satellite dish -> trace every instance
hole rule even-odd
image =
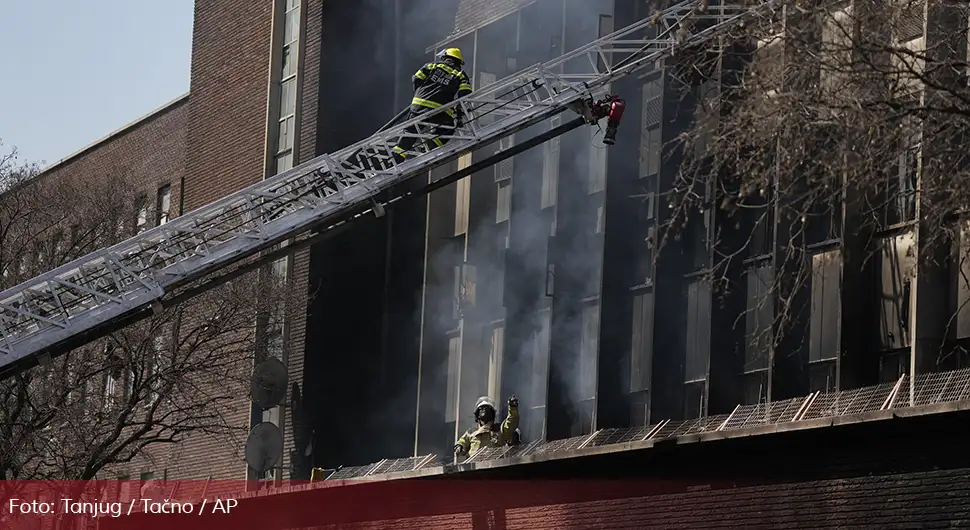
[[[253,402],[264,410],[277,406],[283,401],[286,395],[288,376],[287,370],[281,361],[271,357],[257,365],[251,378],[250,389],[250,395]]]
[[[275,424],[268,422],[262,422],[254,427],[248,436],[245,448],[245,459],[248,465],[258,474],[262,474],[276,466],[281,459],[283,446],[283,438],[280,430]]]

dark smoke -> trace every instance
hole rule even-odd
[[[570,50],[597,38],[600,27],[600,13],[612,13],[612,2],[580,0],[541,0],[531,8],[538,19],[549,22],[546,27],[521,27],[521,36],[514,33],[515,24],[494,24],[480,33],[478,43],[480,68],[486,54],[493,55],[496,48],[508,48],[508,43],[517,41],[550,42],[552,37],[565,35],[564,50]],[[478,296],[503,288],[502,281],[513,275],[544,279],[546,269],[547,243],[550,232],[548,216],[540,211],[536,199],[525,204],[512,201],[511,230],[527,250],[503,275],[501,253],[490,259],[477,259],[470,263],[476,266]],[[540,314],[537,308],[529,317],[532,333],[517,343],[508,339],[509,322],[506,322],[506,337],[501,387],[519,395],[524,416],[532,406],[540,406],[533,390],[546,385],[536,381],[549,376],[545,368],[536,368],[535,355],[541,329]],[[570,134],[582,138],[580,149],[561,153],[559,186],[588,182],[591,149],[603,149],[600,133],[593,140],[587,127]],[[559,383],[566,391],[567,406],[574,405],[584,398],[581,382],[581,343],[576,339],[550,353],[557,359]],[[483,336],[482,346],[475,351],[462,351],[463,364],[458,414],[463,422],[470,423],[470,409],[479,389],[486,389],[488,372],[469,374],[464,368],[472,355],[488,356],[488,336]],[[557,265],[575,272],[585,281],[598,283],[602,253],[591,251],[580,236],[572,247],[563,249],[564,260]],[[473,221],[469,227],[468,252],[469,256],[488,256],[493,247],[494,220],[486,218],[476,225]],[[542,178],[545,146],[514,157],[515,175],[513,181]],[[447,366],[446,358],[434,373],[441,376],[422,383],[422,394],[446,396]],[[443,267],[457,262],[454,249],[450,248],[430,257],[428,266]],[[555,315],[558,327],[582,330],[582,314]],[[437,330],[449,327],[452,321],[449,309],[447,314],[428,315]],[[565,65],[568,72],[587,72],[591,69],[587,59],[583,57]],[[486,180],[492,179],[492,171],[487,171],[471,178]],[[522,140],[538,132],[529,130],[518,135]],[[491,395],[498,403],[504,402],[508,395]],[[465,48],[465,54],[469,61],[474,50]],[[564,8],[567,14],[565,31],[562,26]],[[558,216],[570,216],[571,212],[559,210]],[[450,297],[451,293],[446,288],[440,295]],[[476,80],[482,72],[469,72]],[[520,68],[536,61],[522,61]],[[544,297],[544,287],[539,289],[539,298]]]

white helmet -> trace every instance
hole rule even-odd
[[[481,396],[477,401],[475,407],[476,412],[480,407],[484,406],[488,406],[497,411],[497,407],[495,405],[494,401],[488,396]]]

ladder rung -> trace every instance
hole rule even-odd
[[[163,298],[170,291],[276,245],[332,218],[358,213],[376,194],[458,158],[463,153],[494,142],[569,110],[582,110],[582,103],[617,79],[643,69],[672,54],[676,47],[702,44],[754,14],[781,6],[784,0],[763,0],[749,9],[739,5],[712,6],[706,14],[692,13],[699,0],[688,0],[667,8],[657,16],[637,22],[544,64],[535,65],[482,88],[464,98],[384,130],[338,152],[319,157],[109,247],[90,254],[0,293],[0,378],[10,377],[13,365],[46,352],[82,334],[87,343],[106,333],[107,324],[129,316]],[[390,151],[401,139],[415,140],[413,150],[427,141],[431,134],[410,132],[433,129],[436,116],[460,106],[466,118],[464,127],[439,136],[449,140],[444,146],[397,161]],[[565,64],[583,57],[589,58],[589,73],[555,74]],[[674,32],[688,17],[702,22],[681,43],[676,41]],[[645,29],[659,21],[656,39],[644,39]],[[624,61],[610,66],[611,53],[628,55]]]

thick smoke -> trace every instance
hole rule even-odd
[[[347,293],[348,299],[320,298],[314,302],[314,333],[326,337],[330,351],[348,352],[352,359],[309,362],[332,381],[313,391],[321,411],[333,407],[344,410],[330,418],[317,418],[318,438],[325,427],[339,435],[320,450],[323,459],[343,464],[357,464],[385,457],[406,456],[413,452],[414,426],[418,379],[414,362],[418,338],[403,330],[418,330],[420,299],[418,274],[397,274],[402,269],[419,269],[422,214],[413,202],[394,207],[384,219],[362,219],[352,231],[324,244],[328,250],[317,259],[335,262],[316,265],[327,270],[338,269],[357,282],[369,282],[351,296],[351,289],[338,285],[340,280],[328,279],[328,292]],[[411,74],[429,58],[424,50],[452,31],[458,0],[362,0],[355,2],[324,2],[322,10],[308,16],[321,16],[323,27],[319,59],[310,45],[306,56],[308,77],[313,68],[310,61],[320,60],[319,78],[321,105],[316,136],[303,138],[321,152],[333,152],[370,135],[406,106],[411,94]],[[377,262],[386,243],[382,236],[392,232],[391,256],[384,265]],[[382,300],[382,289],[393,284],[394,293]],[[409,303],[405,289],[414,284],[414,300]],[[388,319],[382,332],[374,321],[382,316]],[[348,371],[335,378],[328,369]]]
[[[520,398],[524,426],[530,425],[530,408],[564,400],[577,420],[579,402],[594,396],[595,388],[583,384],[582,343],[583,313],[578,302],[568,304],[577,310],[553,311],[554,329],[543,337],[541,308],[544,301],[551,216],[539,207],[546,146],[540,146],[513,158],[514,178],[511,218],[512,258],[503,262],[503,247],[495,245],[494,209],[476,220],[476,193],[495,193],[495,187],[481,186],[479,181],[491,179],[492,169],[475,175],[467,253],[476,269],[477,299],[484,300],[508,284],[506,310],[512,299],[529,309],[518,315],[506,314],[501,394],[491,396],[501,403],[513,392]],[[589,242],[596,225],[596,206],[585,205],[573,212],[571,205],[590,201],[585,195],[589,180],[591,149],[603,150],[600,134],[593,140],[587,127],[564,136],[562,142],[579,148],[561,151],[557,223],[575,225],[576,236],[560,238],[556,272],[581,285],[599,284],[602,254],[599,247]],[[479,70],[494,49],[518,41],[522,45],[520,66],[550,59],[546,51],[556,36],[560,39],[556,55],[597,39],[602,15],[612,13],[612,1],[542,0],[530,9],[529,18],[544,21],[540,28],[528,22],[520,25],[516,36],[516,24],[495,24],[479,34]],[[473,400],[488,390],[489,327],[486,321],[467,319],[466,326],[484,327],[480,348],[469,347],[467,339],[462,353],[461,390],[458,415],[462,422],[469,422]],[[449,300],[437,300],[444,313],[426,315],[432,326],[426,328],[430,337],[452,326],[451,289],[445,288],[436,294]],[[433,371],[433,381],[423,380],[421,393],[447,398],[448,360],[445,356]],[[429,257],[429,267],[444,271],[461,262],[461,248],[446,248]],[[547,400],[549,369],[536,361],[536,353],[546,347],[557,368],[552,374],[564,396]],[[588,60],[583,57],[566,65],[567,72],[590,72]],[[547,129],[545,125],[516,135],[519,142]],[[553,343],[551,333],[566,334],[571,338]],[[515,338],[509,333],[516,324],[524,328]],[[468,371],[469,362],[480,368],[481,372]],[[577,296],[575,288],[566,295],[555,296]],[[530,285],[529,289],[516,289],[521,285]],[[564,8],[566,28],[562,27]],[[482,72],[469,72],[477,78]]]
[[[542,434],[541,423],[529,417],[532,407],[547,405],[571,407],[575,419],[579,401],[591,397],[581,383],[581,342],[583,322],[580,300],[567,302],[573,310],[553,310],[555,332],[569,339],[552,342],[553,328],[544,336],[542,323],[551,217],[548,210],[540,210],[541,184],[547,146],[542,145],[516,156],[511,206],[512,256],[506,264],[504,239],[496,233],[494,205],[483,214],[480,194],[496,193],[494,184],[487,186],[480,184],[492,178],[493,169],[474,175],[467,252],[476,273],[478,312],[500,317],[499,307],[486,307],[509,284],[505,306],[513,302],[523,309],[515,315],[506,314],[501,390],[493,397],[502,407],[511,392],[520,397],[523,430],[534,439]],[[454,267],[461,264],[466,248],[444,243],[450,222],[439,213],[432,223],[447,225],[428,239],[423,332],[420,390],[415,372],[390,374],[401,381],[385,389],[381,407],[369,407],[363,430],[372,433],[389,432],[399,437],[414,429],[414,408],[420,407],[420,425],[443,423],[454,405],[460,431],[469,427],[474,399],[488,392],[490,328],[484,318],[466,318],[466,340],[461,356],[459,388],[449,395],[449,361],[446,334],[454,328]],[[360,138],[385,122],[406,104],[411,95],[410,76],[419,65],[430,58],[424,50],[452,31],[458,2],[438,0],[400,0],[395,10],[391,0],[364,0],[359,11],[381,18],[381,32],[363,26],[375,22],[362,15],[357,25],[346,25],[347,42],[396,52],[376,55],[363,69],[357,52],[347,63],[347,93],[367,94],[373,84],[394,83],[394,96],[372,104],[366,126],[356,133]],[[509,42],[521,42],[518,68],[546,60],[597,38],[603,14],[612,13],[611,2],[604,0],[540,0],[523,14],[523,24],[494,23],[479,34],[478,71],[472,71],[472,47],[462,42],[469,72],[475,80],[483,70],[495,72],[495,68],[481,63],[498,48],[509,49]],[[580,225],[574,237],[561,239],[556,273],[574,283],[599,283],[601,251],[589,245],[589,235],[595,228],[595,207],[586,196],[590,170],[590,149],[603,148],[600,135],[594,141],[585,127],[563,137],[562,144],[578,148],[561,150],[557,224]],[[548,357],[554,358],[556,385],[564,395],[547,399],[549,368],[536,361],[536,352],[549,347]],[[547,123],[515,135],[518,143],[549,128]],[[585,56],[567,65],[567,72],[590,71]],[[423,447],[442,444],[435,433],[421,433]],[[399,317],[421,319],[420,311],[415,315],[392,315],[392,327]],[[576,288],[563,295],[556,281],[556,296],[578,296]],[[390,343],[388,355],[394,355],[396,346]],[[467,339],[480,330],[480,340]],[[575,212],[571,205],[583,203]],[[344,43],[329,49],[346,48]],[[516,337],[509,332],[519,327]],[[460,401],[449,405],[457,395]]]

